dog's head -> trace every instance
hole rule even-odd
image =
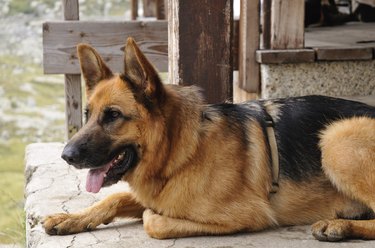
[[[160,114],[160,110],[165,94],[165,90],[154,68],[142,53],[132,38],[128,38],[125,48],[124,67],[124,74],[114,74],[107,66],[95,49],[86,44],[80,44],[77,49],[82,72],[86,86],[87,105],[85,113],[86,117],[86,123],[83,127],[66,145],[61,157],[76,168],[89,168],[86,185],[86,189],[91,192],[98,192],[102,186],[106,186],[117,182],[137,165],[142,156],[144,145],[149,137],[145,137],[145,129],[153,129],[152,124]]]

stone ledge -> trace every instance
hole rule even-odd
[[[40,221],[43,216],[59,212],[75,212],[87,207],[113,192],[129,190],[127,184],[121,183],[102,190],[97,194],[88,193],[84,191],[84,186],[86,171],[72,168],[59,158],[64,144],[58,143],[36,143],[28,146],[26,150],[26,186],[25,193],[26,201],[25,205],[26,217],[26,241],[27,247],[33,248],[86,247],[146,247],[188,247],[192,248],[207,247],[285,247],[295,248],[330,247],[374,247],[375,241],[363,241],[359,240],[343,243],[326,243],[317,241],[312,237],[309,226],[300,226],[283,228],[257,233],[236,234],[236,235],[185,238],[181,239],[159,240],[149,238],[143,229],[141,221],[135,220],[126,220],[122,219],[106,226],[102,225],[96,231],[64,236],[48,236],[42,228]]]

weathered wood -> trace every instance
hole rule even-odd
[[[304,48],[304,0],[290,0],[286,1],[278,0],[273,0],[271,10],[271,49],[289,49]]]
[[[49,74],[65,74],[70,73],[75,74],[80,73],[79,64],[76,52],[76,45],[81,42],[89,43],[96,48],[107,61],[111,68],[115,71],[120,72],[123,68],[123,51],[124,43],[127,37],[131,36],[135,38],[137,42],[140,42],[141,48],[159,71],[166,72],[168,68],[168,30],[166,21],[146,22],[139,21],[133,22],[104,22],[71,21],[67,22],[47,22],[43,24],[43,54],[44,58],[43,63],[44,73]],[[234,69],[238,69],[238,32],[239,24],[236,20],[233,25],[233,65]]]
[[[272,0],[262,0],[261,3],[261,11],[260,15],[261,21],[261,28],[260,45],[260,49],[270,49],[271,45],[271,6]]]
[[[138,0],[131,0],[131,18],[132,20],[136,20],[138,16]]]
[[[232,50],[233,64],[233,68],[234,70],[238,70],[239,66],[239,20],[235,20],[233,21],[232,46]]]
[[[120,72],[123,70],[123,51],[126,38],[132,36],[137,42],[142,50],[154,65],[161,71],[167,71],[167,46],[168,42],[167,27],[167,21],[161,21],[144,22],[140,21],[118,22],[73,21],[68,22],[48,22],[43,24],[43,54],[44,60],[43,65],[45,74],[53,74],[70,73],[75,74],[80,73],[79,64],[76,53],[76,44],[83,42],[91,44],[103,57],[113,71]]]
[[[259,48],[259,42],[260,36],[259,36],[260,14],[259,16],[260,1],[256,0],[250,1],[245,0],[241,0],[240,5],[240,16],[241,16],[239,24],[239,87],[250,93],[258,93],[260,86],[260,67],[255,58],[256,54],[255,53]]]
[[[79,74],[75,75],[71,74],[67,74],[65,77],[65,87],[66,115],[66,119],[67,135],[69,140],[82,126],[82,103],[81,80],[81,75]]]
[[[80,75],[66,74],[65,77],[65,96],[66,106],[65,110],[66,114],[66,130],[67,138],[70,139],[82,126],[82,102],[81,83],[81,79]],[[63,12],[65,20],[79,20],[79,5],[78,0],[62,0]]]
[[[166,13],[165,0],[156,0],[156,16],[158,20],[162,20],[166,19]]]
[[[143,0],[143,11],[144,17],[156,17],[156,8],[157,8],[156,4],[156,0]]]
[[[239,87],[238,76],[238,71],[234,71],[233,74],[233,102],[236,103],[240,103],[245,101],[258,99],[259,95],[258,93],[250,93],[244,90]]]
[[[168,17],[168,0],[164,0],[164,10],[165,18],[167,21]]]
[[[187,85],[195,84],[203,88],[208,102],[221,102],[232,97],[232,51],[231,47],[232,37],[232,22],[233,18],[232,4],[232,0],[218,0],[214,1],[204,0],[169,0],[168,7],[170,12],[168,16],[169,26],[169,60],[171,81],[176,84]]]
[[[168,46],[167,44],[168,50],[168,82],[174,84],[179,84],[180,81],[179,76],[179,31],[178,33],[179,21],[178,16],[179,6],[172,0],[167,0],[167,10],[168,14],[167,18],[168,24],[167,23],[168,31]]]
[[[316,52],[317,60],[324,61],[334,61],[341,60],[339,61],[348,60],[372,60],[373,56],[373,49],[371,48],[360,47],[354,48],[347,48],[327,47],[321,47],[317,48],[314,48],[315,52]]]
[[[305,63],[314,62],[315,60],[315,53],[313,49],[289,49],[287,50],[260,50],[256,51],[256,60],[258,63],[267,64],[273,64],[294,63]]]
[[[64,20],[79,20],[79,4],[78,0],[62,0],[62,5]]]

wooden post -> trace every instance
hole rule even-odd
[[[131,0],[131,18],[132,20],[136,20],[138,16],[138,0]]]
[[[250,1],[246,0],[241,0],[240,5],[239,40],[239,87],[247,92],[252,93],[258,93],[260,86],[260,67],[256,60],[256,52],[259,48],[260,30],[260,15],[259,11],[260,5],[260,0],[254,0]]]
[[[287,49],[291,48],[295,49],[304,47],[304,0],[290,0],[286,1],[278,0],[273,0],[271,7],[271,49]]]
[[[260,49],[270,49],[271,45],[270,46],[271,38],[271,6],[272,0],[262,0],[261,3],[261,11],[260,15],[261,21],[261,30],[260,45]]]
[[[157,8],[156,3],[157,0],[143,0],[143,12],[144,17],[156,17],[157,14],[156,13]]]
[[[166,11],[165,0],[156,0],[156,17],[158,20],[162,20],[166,19],[166,13],[165,13]]]
[[[67,138],[70,139],[82,126],[82,104],[81,81],[81,76],[78,74],[65,74],[65,86],[66,116],[66,122]],[[78,0],[62,0],[63,11],[64,15],[64,20],[79,20],[79,5]]]
[[[232,0],[217,0],[213,1],[205,0],[168,0],[168,23],[169,41],[168,45],[169,49],[169,79],[173,84],[190,85],[194,84],[203,88],[206,98],[209,103],[221,102],[232,98],[232,88],[233,74],[231,41],[232,37],[232,21],[233,19]]]

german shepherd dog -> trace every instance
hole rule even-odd
[[[375,239],[375,223],[373,219],[375,207],[375,108],[362,103],[322,96],[310,96],[271,100],[252,101],[239,104],[204,104],[199,88],[170,85],[163,85],[156,71],[140,50],[133,39],[129,38],[125,47],[124,74],[113,74],[97,52],[87,44],[79,44],[78,49],[81,70],[85,80],[87,97],[86,124],[66,145],[61,157],[78,169],[89,168],[85,189],[90,192],[97,192],[103,187],[124,179],[130,186],[131,192],[113,194],[79,213],[62,213],[45,217],[43,224],[47,233],[53,235],[71,234],[94,229],[101,224],[107,224],[117,217],[142,218],[145,231],[153,238],[161,239],[203,235],[219,235],[240,232],[252,232],[278,226],[313,224],[312,233],[320,241],[336,241],[350,238]],[[276,157],[272,156],[271,139],[275,140],[277,150]],[[269,120],[273,122],[273,136],[267,131]],[[272,185],[275,173],[278,186],[275,191]],[[277,167],[272,166],[274,160],[279,160]]]

